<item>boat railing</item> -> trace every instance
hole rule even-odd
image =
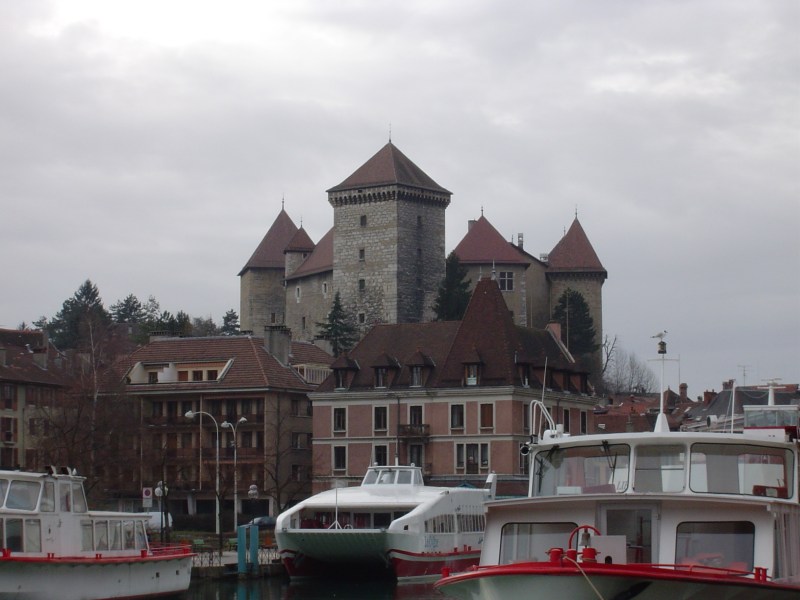
[[[178,543],[174,544],[150,544],[150,553],[154,556],[162,557],[167,556],[191,554],[193,552],[191,544],[185,543]]]

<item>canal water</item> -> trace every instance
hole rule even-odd
[[[189,600],[423,600],[446,600],[446,596],[434,589],[432,584],[398,584],[392,581],[365,581],[319,580],[297,583],[278,577],[270,577],[258,579],[194,580],[184,599]]]

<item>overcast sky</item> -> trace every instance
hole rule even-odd
[[[670,362],[665,363],[665,382],[674,389],[684,380],[692,398],[730,378],[753,386],[771,378],[800,382],[800,4],[795,0],[698,0],[517,2],[453,0],[238,1],[206,2],[195,0],[79,1],[0,0],[0,254],[3,266],[0,328],[53,316],[88,277],[98,286],[106,307],[131,293],[143,300],[154,295],[165,310],[221,320],[228,308],[239,312],[239,272],[282,207],[316,242],[333,224],[325,190],[341,182],[389,140],[454,196],[447,212],[447,251],[455,246],[481,211],[508,240],[523,232],[526,250],[536,256],[553,248],[577,214],[609,275],[604,287],[604,332],[643,361],[657,358],[654,334],[666,328]]]

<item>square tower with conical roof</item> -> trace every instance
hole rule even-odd
[[[440,186],[390,142],[340,184],[328,190],[328,199],[334,210],[333,263],[333,288],[340,293],[344,308],[353,315],[360,326],[366,327],[376,323],[405,323],[432,320],[434,298],[445,269],[445,210],[450,202],[451,192]]]

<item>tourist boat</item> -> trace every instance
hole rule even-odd
[[[529,496],[487,503],[486,530],[480,565],[459,573],[448,572],[434,585],[449,597],[460,599],[549,600],[556,598],[583,600],[634,598],[640,600],[721,598],[762,599],[800,598],[800,506],[798,498],[797,406],[792,426],[745,429],[743,433],[670,432],[661,414],[653,432],[568,437],[554,425],[541,401],[531,411],[541,422],[531,430],[540,433],[521,449],[529,457]],[[759,407],[766,412],[786,407]]]
[[[471,487],[437,487],[424,485],[421,468],[412,466],[371,466],[359,486],[330,489],[315,495],[279,515],[276,522],[275,536],[279,554],[289,574],[292,578],[340,574],[396,577],[400,581],[438,577],[443,568],[463,569],[478,563],[484,530],[484,503],[494,496],[494,474],[490,475],[483,489]]]
[[[49,468],[47,473],[0,470],[0,596],[28,600],[93,600],[119,598],[126,599],[175,595],[189,588],[193,554],[188,546],[150,547],[145,530],[148,514],[88,510],[82,478],[67,468]]]

